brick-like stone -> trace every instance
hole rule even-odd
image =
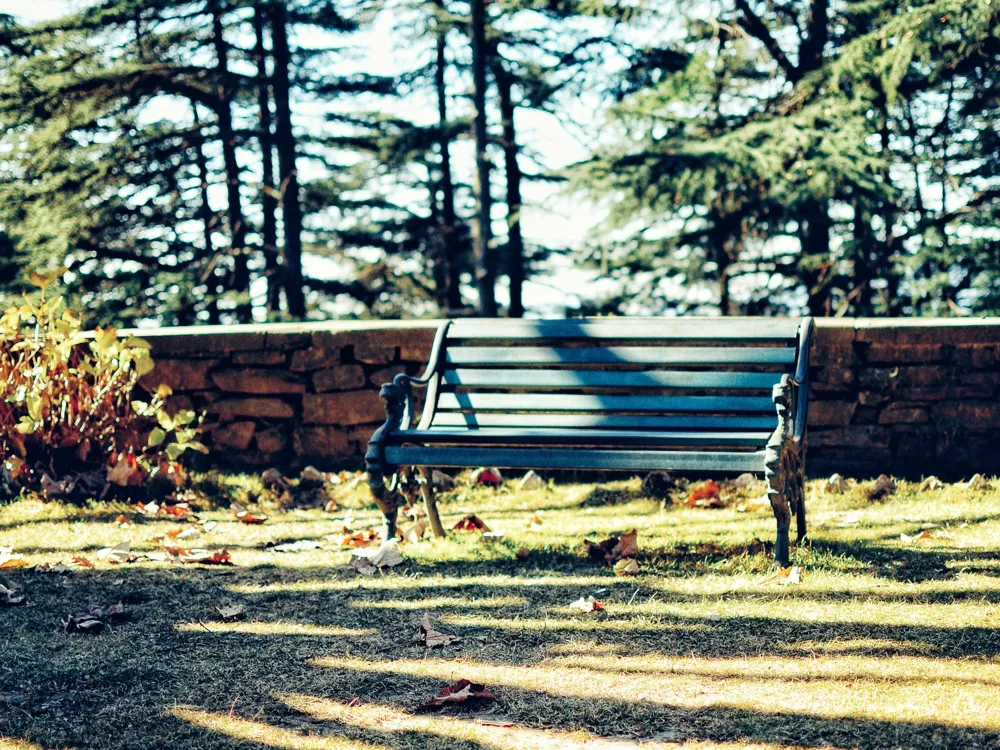
[[[1000,402],[943,402],[935,404],[931,407],[931,415],[935,422],[945,428],[965,430],[997,430],[1000,425]]]
[[[243,398],[223,399],[208,406],[207,411],[225,421],[240,417],[246,417],[266,419],[292,419],[295,415],[295,411],[291,405],[277,398],[251,398]]]
[[[369,376],[369,380],[374,386],[379,387],[386,383],[392,382],[396,375],[407,373],[407,367],[404,363],[388,367],[376,369]]]
[[[909,345],[890,342],[871,343],[865,350],[865,358],[868,363],[873,364],[934,363],[944,361],[950,348],[943,343],[919,344]]]
[[[922,424],[929,422],[929,415],[926,409],[919,405],[903,402],[894,402],[886,406],[881,412],[878,420],[879,424]]]
[[[877,406],[886,403],[890,398],[888,394],[871,391],[859,391],[857,398],[859,405],[866,406]]]
[[[241,451],[248,449],[255,433],[255,423],[251,421],[236,421],[220,426],[212,431],[212,442],[214,446],[222,446]]]
[[[256,432],[256,444],[257,450],[263,453],[276,453],[284,450],[287,444],[287,440],[285,435],[282,431],[274,428]]]
[[[837,429],[819,429],[810,431],[808,437],[810,448],[832,447],[847,448],[865,451],[871,449],[888,449],[891,441],[891,431],[888,427],[864,425],[865,426],[853,426]]]
[[[393,361],[396,357],[398,351],[398,347],[387,347],[364,342],[359,342],[350,348],[352,359],[357,362],[376,365],[384,365]]]
[[[373,390],[359,390],[329,394],[306,394],[303,398],[303,424],[314,424],[348,426],[376,422],[385,417],[384,407],[377,391]]]
[[[290,369],[295,372],[303,372],[323,368],[333,368],[339,366],[341,362],[340,350],[336,348],[330,349],[323,347],[310,346],[309,348],[295,351],[292,355]]]
[[[318,393],[359,389],[365,386],[366,382],[363,366],[355,364],[346,364],[332,368],[315,371],[312,375],[313,388]]]
[[[808,414],[808,425],[824,427],[843,427],[850,424],[857,406],[855,401],[839,400],[835,401],[817,401],[810,403]]]
[[[293,434],[293,443],[295,454],[307,462],[323,464],[331,464],[341,460],[352,453],[351,446],[346,432],[334,427],[301,427]]]
[[[155,368],[141,380],[143,385],[153,390],[160,384],[165,384],[171,387],[175,392],[200,390],[209,389],[212,385],[207,374],[214,368],[219,365],[220,361],[216,359],[160,359],[155,361]]]
[[[264,394],[296,394],[303,393],[307,390],[303,379],[295,374],[280,370],[248,368],[244,369],[229,369],[213,373],[211,377],[216,386],[222,390],[231,393]]]
[[[981,343],[958,346],[956,353],[956,360],[959,366],[966,368],[975,368],[982,369],[995,368],[1000,362],[1000,344]]]
[[[813,348],[810,359],[811,363],[823,367],[833,365],[850,366],[856,362],[856,356],[854,347],[855,331],[852,325],[840,325],[836,326],[818,325],[815,332]]]
[[[286,354],[281,351],[265,351],[255,352],[244,352],[233,354],[232,361],[236,364],[247,365],[272,366],[283,365],[286,361]]]
[[[855,372],[853,368],[843,365],[829,365],[817,369],[813,374],[810,384],[812,392],[850,392],[855,386]]]

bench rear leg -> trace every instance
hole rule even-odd
[[[420,486],[421,492],[430,524],[435,537],[442,538],[446,536],[446,533],[441,522],[437,506],[436,497],[436,492],[433,485],[433,481],[432,470],[427,467],[420,467],[420,473],[421,481]]]

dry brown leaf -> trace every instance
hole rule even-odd
[[[267,521],[267,515],[256,515],[250,512],[247,508],[237,501],[231,501],[231,510],[235,518],[242,523],[258,525]]]
[[[214,609],[221,619],[226,620],[233,620],[240,619],[246,615],[246,607],[242,604],[226,603],[228,604],[217,605]]]
[[[456,523],[452,530],[463,532],[486,532],[490,531],[489,527],[479,518],[475,514],[470,514]]]
[[[178,559],[183,563],[194,564],[217,565],[232,565],[230,554],[227,549],[216,551],[210,551],[202,549],[188,549],[168,546],[164,548],[168,554]]]
[[[874,501],[883,499],[895,492],[897,486],[895,480],[886,474],[881,474],[875,481],[867,490],[868,499]]]
[[[542,530],[542,525],[543,521],[541,517],[535,514],[533,517],[529,519],[526,525],[526,529],[530,532],[535,533],[540,533]]]
[[[571,609],[586,614],[604,610],[604,606],[602,602],[596,600],[591,596],[586,598],[582,597],[569,605]]]
[[[418,520],[402,528],[403,541],[410,543],[416,543],[422,540],[428,527],[427,523],[422,520]]]
[[[373,527],[356,532],[345,526],[341,536],[337,539],[342,547],[364,547],[380,540],[380,533]],[[335,541],[336,534],[326,537],[331,541]]]
[[[621,559],[614,566],[614,573],[618,576],[625,576],[638,574],[640,570],[639,566],[634,559]]]
[[[394,539],[383,543],[377,548],[371,547],[354,550],[350,562],[351,567],[364,575],[374,575],[378,570],[396,566],[403,563],[404,559],[399,552],[398,542]]]
[[[634,529],[621,536],[617,544],[612,550],[612,554],[616,559],[637,557],[639,552],[637,542],[637,530]]]
[[[98,558],[113,564],[123,564],[134,561],[135,557],[131,552],[131,545],[129,541],[125,541],[111,548],[104,548],[97,553]]]
[[[0,547],[0,569],[17,569],[29,567],[29,563],[23,559],[21,555],[14,554],[13,549],[9,547]]]
[[[103,608],[96,605],[85,611],[70,615],[64,619],[62,624],[65,632],[70,633],[74,632],[96,634],[101,632],[124,614],[124,608],[121,602]]]
[[[441,690],[438,695],[426,701],[417,708],[418,711],[424,711],[433,710],[451,705],[462,704],[471,708],[482,703],[494,700],[498,697],[483,684],[473,683],[468,680],[462,679],[452,685]]]
[[[720,496],[720,487],[716,481],[712,480],[707,480],[695,488],[689,495],[685,502],[688,507],[707,507],[712,508],[725,507]]]
[[[135,455],[130,453],[121,453],[114,465],[108,468],[106,476],[107,481],[116,485],[124,487],[129,486],[139,486],[143,481],[146,472],[139,464]]]
[[[530,555],[530,551],[526,548],[519,548],[515,553],[515,557],[520,560],[526,560]]]
[[[447,646],[460,641],[460,637],[438,631],[434,628],[432,623],[428,614],[424,614],[421,621],[418,633],[410,642],[424,646],[427,648],[437,648]]]
[[[13,585],[7,586],[0,584],[0,607],[11,606],[18,606],[26,604],[26,599],[25,595],[16,593],[20,588]]]

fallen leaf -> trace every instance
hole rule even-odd
[[[242,604],[235,604],[231,603],[229,604],[217,605],[214,609],[221,619],[226,620],[232,620],[239,619],[245,616],[246,612],[246,607]]]
[[[801,580],[801,569],[797,566],[783,567],[779,565],[774,573],[760,581],[760,583],[776,583],[784,585],[795,584],[799,584]]]
[[[272,551],[279,552],[290,553],[308,551],[318,549],[322,547],[322,543],[318,540],[303,539],[295,541],[278,544],[269,547]]]
[[[460,637],[438,631],[433,626],[428,614],[423,614],[417,635],[410,642],[424,646],[427,648],[435,648],[447,646],[460,641]]]
[[[23,559],[22,555],[17,555],[13,553],[13,549],[9,547],[0,547],[0,569],[18,569],[28,567],[29,563]]]
[[[437,696],[429,699],[419,706],[416,710],[432,710],[450,705],[463,704],[470,708],[476,705],[497,699],[497,695],[489,690],[484,684],[473,683],[468,680],[462,679],[452,685],[441,690]]]
[[[515,490],[522,491],[527,491],[539,489],[544,487],[544,482],[533,470],[529,470],[518,483]]]
[[[394,539],[382,543],[378,548],[370,547],[354,550],[350,562],[351,567],[364,575],[374,575],[378,570],[396,566],[403,563],[404,559],[399,552],[398,542]]]
[[[267,515],[254,515],[243,505],[236,501],[231,501],[231,510],[235,518],[242,523],[251,524],[263,524],[267,519]]]
[[[380,533],[373,527],[360,531],[356,532],[345,526],[338,540],[342,547],[364,547],[380,540]],[[333,542],[336,535],[332,535],[325,538]]]
[[[481,541],[485,543],[491,543],[501,541],[505,538],[505,533],[497,531],[485,531],[481,537]]]
[[[520,560],[526,560],[530,555],[530,551],[526,548],[519,548],[515,553],[515,557]]]
[[[582,597],[569,605],[571,609],[583,613],[591,613],[597,611],[603,611],[604,607],[603,603],[594,599],[594,597],[590,596],[585,599]]]
[[[70,615],[62,621],[63,628],[66,633],[78,632],[83,633],[97,634],[101,632],[124,614],[124,608],[121,602],[103,608],[98,606],[93,606],[86,611]]]
[[[453,528],[453,530],[463,532],[473,532],[475,531],[486,532],[490,531],[489,527],[480,519],[476,515],[471,514],[458,521]]]
[[[535,515],[530,519],[529,519],[526,525],[526,529],[530,532],[535,533],[540,533],[542,530],[542,524],[543,522],[541,516]]]
[[[195,564],[218,565],[232,565],[230,554],[226,548],[218,551],[210,551],[202,549],[195,549],[191,550],[187,549],[170,547],[165,547],[165,550],[170,554],[178,558],[182,563]]]
[[[689,495],[685,503],[689,507],[708,507],[715,508],[724,506],[720,496],[720,487],[716,481],[712,480],[707,480],[694,489]]]
[[[106,481],[123,487],[140,485],[143,481],[145,472],[139,464],[135,455],[130,453],[121,453],[115,464],[108,468],[106,476]]]
[[[132,561],[136,558],[131,552],[131,542],[125,541],[111,548],[104,548],[97,553],[98,558],[113,564],[124,564]]]
[[[403,541],[410,543],[416,543],[422,540],[425,533],[428,527],[427,523],[422,520],[418,520],[403,527],[402,529]]]
[[[121,527],[128,527],[134,525],[124,514],[119,514],[115,520],[115,523]]]
[[[919,490],[923,492],[940,490],[944,488],[945,486],[943,482],[935,476],[930,476],[923,479],[919,486]]]
[[[621,559],[614,566],[614,573],[618,576],[624,576],[638,574],[640,570],[639,566],[634,559]]]
[[[171,516],[180,519],[186,519],[190,514],[190,507],[188,503],[183,502],[171,505],[163,505],[159,507],[159,512],[165,515]]]
[[[847,492],[849,488],[848,482],[843,476],[838,473],[834,473],[827,481],[825,488],[826,493],[831,494],[843,494]]]
[[[639,552],[637,542],[637,530],[634,529],[621,536],[617,544],[611,551],[612,554],[616,559],[637,557]]]
[[[611,537],[598,543],[585,539],[583,543],[586,553],[591,559],[600,560],[607,562],[614,562],[613,549],[619,544],[619,537]]]
[[[72,565],[92,569],[95,567],[88,559],[82,556],[74,556],[72,559]]]
[[[23,605],[27,602],[25,595],[15,593],[19,590],[18,587],[10,587],[0,584],[0,607],[9,606],[18,606]]]
[[[975,491],[991,491],[993,486],[986,477],[978,473],[973,475],[965,485],[969,489]]]
[[[503,478],[498,469],[483,467],[473,471],[469,480],[471,485],[481,485],[490,486],[496,488],[502,484]]]
[[[874,501],[883,499],[896,491],[896,483],[894,479],[886,474],[881,474],[867,490],[868,499]]]

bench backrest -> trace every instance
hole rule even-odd
[[[777,422],[771,391],[783,374],[807,380],[808,351],[812,328],[811,320],[764,318],[705,319],[604,318],[536,321],[479,319],[452,321],[444,331],[420,429],[494,429],[557,428],[580,429],[746,431],[764,434],[773,430]],[[799,433],[804,427],[806,394],[798,405]]]

